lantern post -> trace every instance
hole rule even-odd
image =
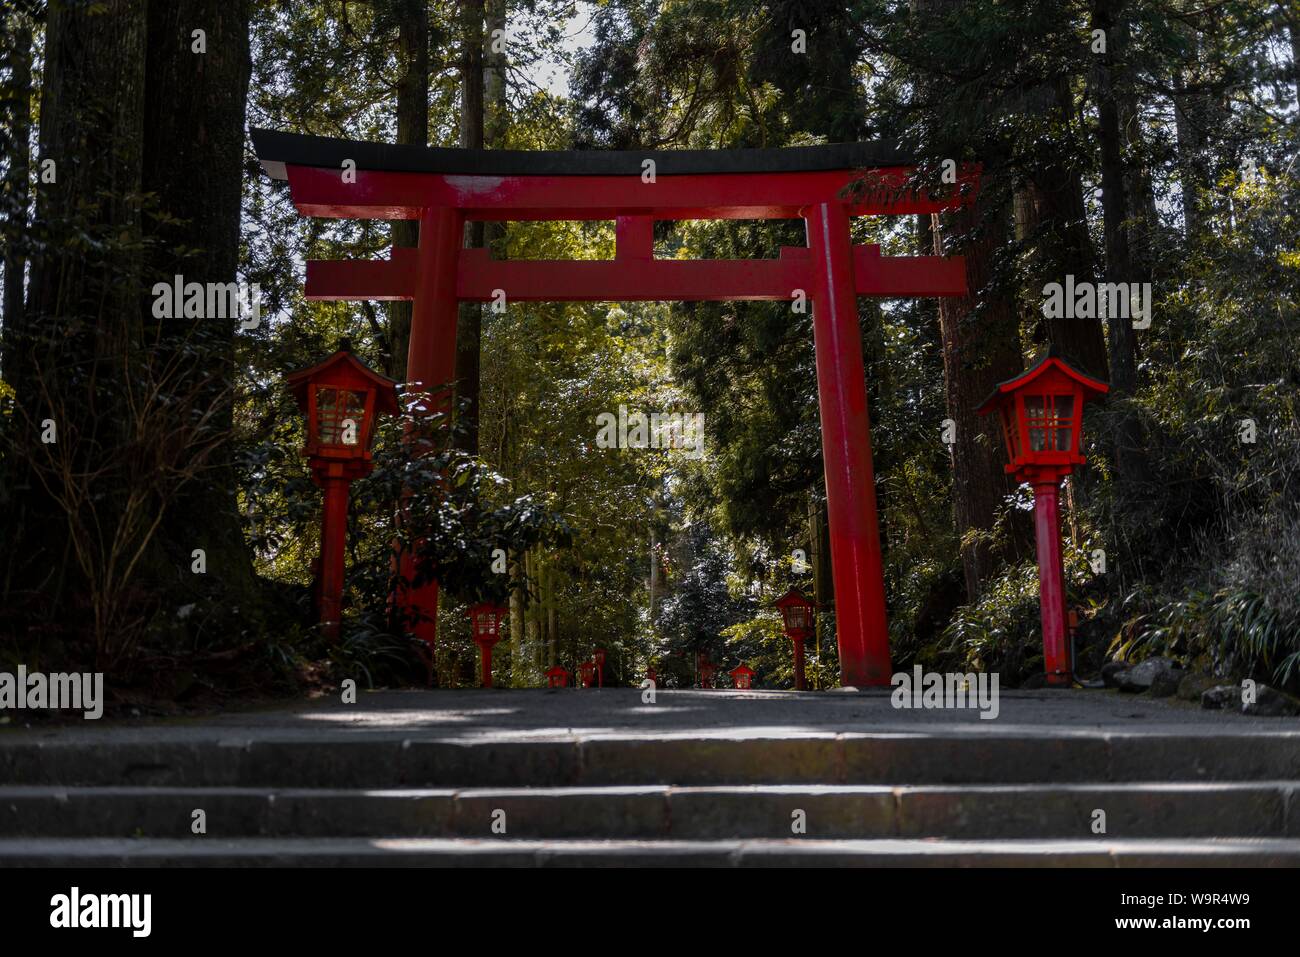
[[[472,636],[480,651],[481,675],[481,688],[492,688],[492,649],[500,639],[500,624],[507,611],[504,607],[488,602],[480,602],[470,607],[467,612],[471,622]]]
[[[795,690],[806,690],[805,667],[805,643],[812,631],[813,617],[815,605],[797,589],[792,588],[774,602],[782,615],[784,632],[793,643],[794,651]]]
[[[1083,405],[1108,393],[1108,384],[1087,376],[1068,363],[1053,349],[1021,374],[998,385],[977,411],[983,416],[998,411],[1008,458],[1006,472],[1033,488],[1035,503],[1035,533],[1040,585],[1040,603],[1046,677],[1049,685],[1068,686],[1073,680],[1069,643],[1059,519],[1059,481],[1087,461],[1080,452]]]
[[[343,339],[339,350],[316,365],[290,373],[285,379],[288,387],[307,419],[307,441],[302,453],[308,457],[313,480],[323,491],[320,566],[317,596],[319,619],[327,639],[337,640],[340,627],[350,481],[369,474],[373,467],[372,446],[378,414],[398,415],[396,382],[373,371],[351,353],[349,340]]]

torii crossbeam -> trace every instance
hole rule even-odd
[[[967,167],[944,195],[935,197],[910,189],[911,161],[892,148],[870,143],[755,150],[526,152],[427,148],[304,136],[254,129],[251,136],[261,162],[272,178],[288,180],[294,205],[306,217],[419,220],[418,248],[394,248],[388,261],[308,261],[305,292],[308,299],[413,301],[407,376],[418,389],[453,381],[458,302],[488,301],[501,290],[508,301],[794,300],[802,290],[812,304],[841,682],[845,686],[889,685],[891,668],[857,297],[965,296],[966,266],[960,257],[883,257],[878,246],[853,246],[849,231],[850,216],[922,214],[952,209],[973,199],[979,171]],[[658,219],[804,219],[809,245],[783,248],[775,260],[656,260],[653,251],[653,224]],[[463,248],[463,225],[466,221],[615,220],[616,258],[605,261],[492,261],[487,250]],[[437,584],[432,583],[407,597],[429,619],[417,632],[432,646],[436,636]]]

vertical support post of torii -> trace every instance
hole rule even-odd
[[[1059,523],[1059,487],[1055,478],[1049,482],[1034,483],[1036,544],[1040,581],[1041,620],[1044,646],[1044,668],[1048,684],[1069,686],[1072,682],[1070,652],[1068,648],[1064,582]]]
[[[459,210],[446,207],[429,207],[421,212],[418,245],[418,256],[408,352],[407,375],[412,391],[424,393],[423,408],[430,413],[451,408],[450,384],[455,375],[455,353],[458,306],[456,286],[460,251],[463,245],[463,216]],[[431,656],[435,647],[437,632],[438,584],[434,581],[408,591],[405,598],[406,609],[426,619],[415,625],[415,635],[427,643]],[[402,577],[409,580],[415,571],[410,556],[406,556],[401,569]]]
[[[879,535],[865,378],[848,214],[839,203],[823,203],[803,209],[812,261],[814,339],[826,483],[838,645],[842,686],[889,685],[891,671],[881,549]]]

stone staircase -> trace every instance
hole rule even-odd
[[[630,733],[453,738],[432,733],[299,729],[250,734],[163,726],[115,736],[0,734],[0,866],[680,865],[1047,866],[1300,866],[1300,733],[1276,730],[1251,733],[969,732],[918,729],[913,733]],[[190,832],[196,809],[204,811],[206,834]],[[1104,811],[1105,833],[1092,830]]]

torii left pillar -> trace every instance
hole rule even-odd
[[[451,411],[451,384],[454,380],[458,308],[457,281],[460,251],[463,245],[463,214],[457,209],[445,207],[426,207],[421,212],[406,376],[413,391],[423,394],[421,405],[430,413]],[[432,581],[417,588],[407,588],[404,602],[408,615],[416,620],[413,633],[427,644],[431,657],[434,652],[437,634],[438,584]],[[406,554],[401,569],[402,577],[409,582],[414,575],[414,561]]]

